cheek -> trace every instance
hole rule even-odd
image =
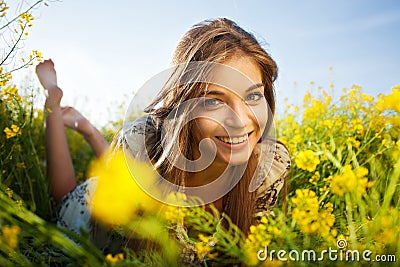
[[[267,124],[268,120],[268,108],[267,104],[261,104],[263,105],[258,105],[253,108],[252,107],[252,111],[254,116],[254,123],[257,125],[261,132],[261,135],[264,130]]]
[[[207,137],[211,137],[214,129],[215,129],[216,125],[216,123],[209,119],[203,118],[199,118],[194,120],[194,124],[192,133],[195,138],[196,141],[199,142],[203,139]]]

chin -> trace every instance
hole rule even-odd
[[[233,155],[232,157],[228,156],[224,157],[220,157],[220,161],[222,161],[226,164],[232,166],[236,166],[240,165],[245,164],[249,161],[250,155]]]
[[[236,166],[248,163],[249,158],[247,158],[243,159],[232,160],[228,163],[232,166]]]

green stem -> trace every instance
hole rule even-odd
[[[354,224],[353,221],[353,214],[352,201],[351,201],[349,193],[346,193],[345,196],[346,210],[347,220],[350,232],[350,239],[352,246],[352,248],[356,248],[356,242],[357,244],[356,235]]]
[[[35,56],[33,57],[31,58],[33,59],[31,59],[26,63],[8,72],[11,72],[9,73],[14,72],[26,67],[32,63],[37,57]]]
[[[376,138],[377,140],[377,135],[381,134],[383,132],[384,128],[383,128],[378,132],[380,133],[376,133],[368,142],[364,144],[357,150],[356,157],[362,152],[364,148],[374,141]]]
[[[389,186],[388,184],[387,189],[384,196],[384,200],[382,205],[382,209],[385,210],[386,210],[390,207],[389,206],[394,194],[398,188],[398,182],[400,175],[400,158],[397,162],[396,167],[392,173],[390,177]]]
[[[4,63],[10,56],[14,51],[15,50],[18,43],[20,42],[23,35],[26,27],[26,23],[25,23],[18,38],[13,45],[13,46],[9,52],[4,59],[0,62],[0,66],[4,64]]]
[[[326,151],[321,151],[320,153],[325,155],[335,166],[337,168],[340,170],[342,170],[342,166],[341,164],[330,152]]]

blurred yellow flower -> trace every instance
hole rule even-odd
[[[246,253],[247,260],[247,264],[251,266],[260,263],[257,257],[257,253],[260,249],[270,245],[271,241],[274,237],[280,237],[282,233],[277,227],[276,225],[271,225],[267,218],[264,215],[261,219],[259,224],[250,226],[250,231],[245,241],[244,245],[244,249]]]
[[[14,137],[18,135],[21,135],[21,131],[19,127],[18,126],[13,124],[12,126],[11,124],[11,129],[7,127],[4,130],[5,135],[6,133],[6,138],[8,139]]]
[[[13,194],[13,190],[9,188],[7,188],[5,192],[6,192],[7,196],[10,198],[12,198]]]
[[[8,82],[12,79],[12,75],[11,72],[7,72],[3,74],[2,72],[0,75],[0,86],[4,86],[7,85]]]
[[[315,120],[315,114],[317,114],[322,115],[326,113],[327,107],[329,104],[330,103],[325,103],[322,101],[316,99],[312,99],[311,101],[311,105],[306,109],[304,110],[303,117],[303,121],[311,121]]]
[[[390,139],[386,139],[386,138],[382,140],[382,146],[386,147],[387,148],[391,147],[393,145],[393,141]]]
[[[16,167],[21,169],[25,169],[26,167],[26,166],[24,162],[18,162],[17,164],[16,162]]]
[[[8,85],[0,91],[0,98],[5,102],[9,101],[13,99],[16,99],[18,102],[21,98],[22,97],[18,94],[18,90],[17,87],[14,85]]]
[[[361,143],[353,137],[348,137],[346,141],[347,141],[347,144],[351,145],[353,147],[358,149],[359,148]]]
[[[319,157],[316,152],[315,152],[311,150],[303,150],[305,151],[300,151],[295,158],[295,162],[298,168],[311,172],[315,171],[316,168],[320,162]]]
[[[396,245],[399,239],[400,235],[400,215],[397,209],[393,207],[389,207],[389,209],[384,211],[375,218],[373,222],[373,232],[374,240],[388,246],[392,245]]]
[[[28,13],[22,13],[20,16],[20,18],[26,22],[27,23],[35,19],[34,18],[32,15],[33,14]]]
[[[21,208],[23,205],[23,201],[21,200],[16,200],[15,202],[18,207]]]
[[[361,119],[353,119],[351,122],[353,129],[356,133],[362,135],[364,133],[364,129]]]
[[[393,110],[397,112],[400,112],[400,85],[392,88],[392,93],[388,95],[382,95],[384,94],[379,95],[376,105],[377,110],[381,111],[388,110]]]
[[[305,130],[305,134],[308,135],[312,135],[314,133],[314,129],[310,127],[307,127]]]
[[[316,171],[313,176],[309,179],[309,182],[315,185],[317,185],[317,183],[320,179],[320,173],[317,171]]]
[[[170,204],[162,206],[165,208],[164,211],[164,218],[168,221],[173,224],[183,224],[183,221],[185,217],[186,211],[187,213],[187,208],[184,207],[187,200],[187,196],[183,193],[170,193],[167,197],[165,202]]]
[[[296,196],[291,199],[293,206],[292,214],[292,218],[296,223],[299,227],[302,232],[308,234],[317,233],[326,238],[328,238],[332,233],[331,228],[335,222],[335,218],[333,214],[333,205],[329,202],[323,206],[320,211],[318,199],[314,191],[307,189],[296,189]]]
[[[115,263],[124,259],[124,255],[121,253],[119,253],[114,256],[111,255],[113,254],[107,254],[106,256],[106,260],[112,264],[113,265]]]
[[[143,176],[148,184],[155,184],[156,177],[151,168],[148,164],[137,162],[125,155],[120,151],[110,155],[106,155],[95,161],[90,170],[90,175],[98,178],[97,186],[90,203],[92,209],[92,213],[95,218],[104,223],[114,225],[124,225],[139,212],[157,212],[162,204],[146,193],[137,183],[133,177],[128,166],[138,174]]]
[[[29,59],[31,62],[34,58],[35,59],[39,62],[43,60],[43,54],[37,50],[32,50],[31,54],[30,54]]]
[[[20,230],[19,226],[15,225],[11,226],[3,226],[2,231],[2,235],[0,238],[0,243],[5,243],[9,248],[14,249],[15,249],[18,243],[18,236],[20,232]]]
[[[199,234],[199,242],[196,242],[195,247],[197,256],[199,259],[203,259],[207,257],[207,258],[212,259],[216,257],[217,255],[217,253],[210,253],[215,245],[217,241],[215,237],[213,236],[204,236],[203,234]]]
[[[329,129],[331,129],[333,126],[333,121],[331,120],[322,120],[321,122],[320,120],[318,124],[322,127],[325,128],[325,127]]]
[[[307,189],[298,189],[294,192],[296,192],[296,196],[291,199],[291,202],[296,206],[308,205],[307,206],[308,208],[313,209],[318,209],[318,200],[314,191]]]
[[[353,170],[351,165],[346,165],[343,169],[343,173],[341,174],[335,175],[332,177],[331,188],[332,193],[337,195],[342,196],[346,193],[354,193],[358,195],[361,195],[366,192],[366,189],[372,186],[372,182],[368,182],[367,174],[368,176],[368,169],[363,167],[359,167]]]

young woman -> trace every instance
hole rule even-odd
[[[276,203],[278,194],[285,182],[285,177],[290,166],[290,159],[288,151],[280,142],[268,137],[275,109],[275,102],[273,84],[277,77],[277,67],[274,61],[253,36],[228,19],[221,18],[195,24],[182,38],[175,49],[172,62],[173,70],[169,78],[153,101],[146,110],[148,115],[127,124],[115,139],[115,146],[124,148],[139,159],[146,159],[153,164],[162,178],[184,191],[206,197],[212,195],[205,203],[211,203],[218,209],[226,214],[246,233],[258,217],[269,213],[269,208]],[[77,187],[63,127],[62,110],[59,105],[62,93],[57,84],[54,66],[50,60],[37,65],[37,73],[40,81],[47,92],[46,108],[51,110],[47,117],[46,133],[48,154],[48,167],[52,185],[52,194],[59,207],[59,223],[78,232],[82,226],[90,231],[87,226],[90,215],[82,199],[88,199],[92,186],[88,182]],[[100,155],[105,148],[106,144],[99,133],[78,113],[78,120],[73,124]],[[207,185],[213,185],[214,191],[203,192]]]

